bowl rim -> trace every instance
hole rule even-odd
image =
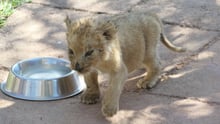
[[[28,80],[37,81],[42,80],[40,81],[45,80],[43,81],[51,80],[55,80],[67,77],[70,75],[73,75],[71,74],[78,72],[74,70],[73,70],[70,68],[69,67],[70,70],[71,71],[61,76],[52,78],[44,79],[29,78],[21,76],[22,75],[19,75],[12,70],[16,67],[14,66],[16,66],[22,63],[29,61],[40,60],[45,59],[49,59],[58,60],[64,62],[68,65],[69,64],[70,66],[70,62],[66,60],[61,58],[51,57],[34,57],[36,58],[31,58],[22,60],[17,62],[11,66],[9,74],[10,73],[11,73],[17,78],[24,80]]]

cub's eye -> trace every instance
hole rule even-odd
[[[85,57],[91,56],[94,51],[95,50],[90,50],[85,53]]]
[[[74,54],[73,50],[69,49],[68,50],[68,54],[73,55],[74,55]]]

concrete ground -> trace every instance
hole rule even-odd
[[[120,110],[113,118],[104,118],[101,113],[101,106],[100,102],[93,105],[85,105],[80,103],[79,96],[56,101],[42,102],[34,102],[15,99],[7,96],[0,92],[0,124],[98,124],[220,124],[220,0],[122,0],[65,0],[32,0],[32,3],[27,3],[16,9],[13,15],[9,17],[6,26],[0,29],[0,83],[6,79],[10,66],[20,60],[29,58],[47,56],[66,58],[65,26],[63,20],[67,14],[73,19],[101,14],[121,14],[132,11],[147,11],[156,12],[163,20],[167,37],[177,45],[186,47],[189,51],[180,54],[172,52],[160,44],[159,46],[161,61],[163,68],[163,81],[158,84],[155,88],[149,91],[145,90],[140,90],[135,87],[135,83],[142,75],[142,71],[140,70],[129,77],[123,91],[120,101]],[[106,79],[101,77],[101,88],[105,90]]]

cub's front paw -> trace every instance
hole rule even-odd
[[[99,93],[90,93],[86,92],[82,94],[81,98],[81,102],[85,104],[93,104],[97,103],[97,102],[99,99]]]
[[[119,108],[117,104],[103,104],[102,107],[102,112],[105,117],[111,117],[116,114]]]

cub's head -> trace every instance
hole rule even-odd
[[[111,51],[111,47],[110,49],[111,43],[115,42],[114,41],[116,36],[116,29],[114,25],[110,22],[98,22],[91,19],[83,19],[76,21],[72,22],[68,17],[65,20],[65,21],[67,28],[66,36],[67,40],[68,48],[68,53],[69,59],[71,63],[71,68],[76,70],[79,72],[84,73],[88,72],[91,68],[96,67],[96,65],[108,58]]]

